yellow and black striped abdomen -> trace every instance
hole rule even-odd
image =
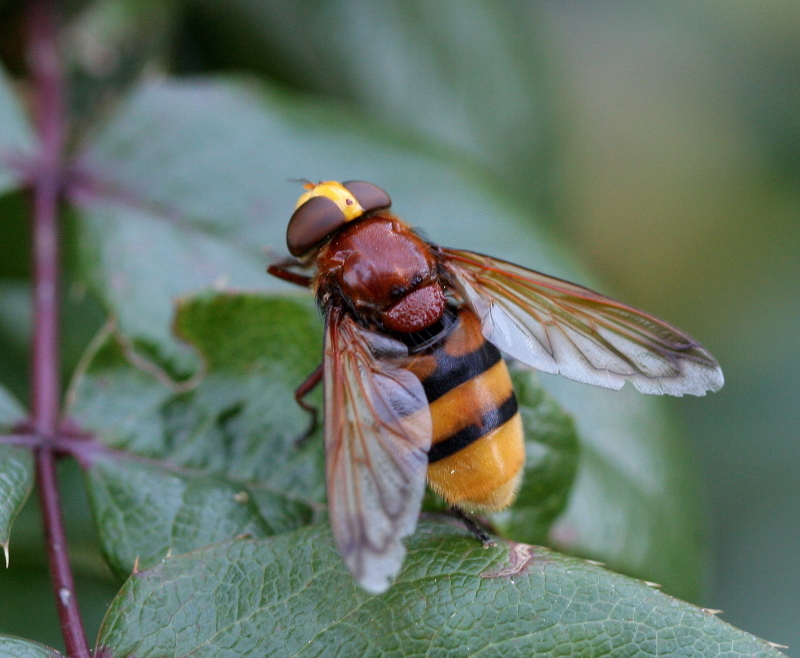
[[[461,308],[454,326],[443,341],[427,353],[413,358],[408,366],[421,380],[429,403],[433,424],[432,445],[429,454],[428,481],[431,488],[449,503],[463,509],[491,511],[507,507],[514,500],[521,476],[525,455],[522,425],[509,373],[498,349],[483,338],[478,318],[468,308]]]

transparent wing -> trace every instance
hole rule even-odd
[[[491,342],[515,359],[544,372],[560,374],[572,379],[617,390],[627,380],[644,393],[678,395],[704,395],[706,391],[717,391],[725,381],[718,363],[704,347],[686,333],[653,316],[577,285],[486,256],[466,251],[442,249],[452,283],[481,320],[483,335]]]
[[[327,315],[324,364],[325,420],[324,426],[329,517],[338,548],[348,568],[364,589],[373,593],[385,591],[400,569],[406,552],[401,538],[414,533],[425,489],[428,451],[431,443],[432,427],[429,407],[420,381],[410,372],[395,365],[408,354],[406,347],[400,342],[371,332],[361,327],[348,315],[333,307]]]

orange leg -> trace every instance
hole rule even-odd
[[[318,408],[304,401],[305,396],[313,390],[322,380],[323,372],[323,367],[321,363],[296,390],[294,396],[297,404],[307,412],[311,417],[309,425],[305,432],[296,439],[296,445],[299,449],[315,430],[318,423]],[[267,272],[283,280],[305,287],[310,287],[312,277],[294,272],[288,268],[300,265],[299,261],[291,256],[267,266]]]
[[[270,274],[291,283],[305,287],[310,287],[312,277],[292,272],[288,268],[300,265],[299,261],[292,257],[278,261],[268,266],[267,271]]]

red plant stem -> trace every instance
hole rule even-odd
[[[49,564],[60,622],[67,655],[76,658],[87,658],[91,656],[77,603],[74,584],[67,549],[67,541],[62,519],[55,463],[54,450],[49,447],[41,447],[36,452],[37,478],[40,502],[42,509]]]
[[[59,322],[58,285],[59,281],[58,214],[62,180],[62,154],[65,132],[63,81],[59,60],[54,0],[28,0],[28,64],[31,72],[37,103],[37,125],[40,142],[40,149],[33,186],[34,322],[32,369],[32,427],[45,443],[35,451],[38,488],[43,517],[50,570],[65,646],[69,657],[89,658],[90,654],[76,598],[60,504],[54,447],[46,444],[55,440],[58,425],[60,401],[58,333]]]
[[[32,371],[32,409],[35,431],[44,436],[51,436],[56,430],[59,409],[58,294],[58,205],[60,189],[62,134],[62,93],[56,52],[49,33],[54,31],[50,9],[43,0],[31,0],[30,19],[31,23],[30,64],[38,96],[37,119],[41,144],[34,182],[33,199],[34,233],[33,239],[34,259],[34,325]]]

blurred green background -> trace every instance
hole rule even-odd
[[[325,110],[326,102],[353,114],[384,134],[454,158],[548,226],[619,298],[669,319],[701,340],[718,358],[726,374],[726,388],[711,397],[672,401],[702,471],[709,528],[709,584],[703,604],[724,610],[723,619],[769,640],[790,645],[789,656],[800,653],[800,422],[800,2],[720,0],[701,3],[583,2],[572,1],[508,2],[409,1],[271,2],[251,0],[194,0],[184,3],[99,0],[70,3],[64,40],[75,85],[73,108],[77,127],[91,126],[139,74],[167,70],[181,75],[233,70],[257,75]],[[0,198],[4,250],[0,271],[0,365],[4,383],[25,397],[28,247],[25,202],[20,194]],[[65,317],[65,366],[73,364],[100,316],[77,283],[70,284]],[[24,68],[19,40],[20,1],[0,0],[0,59],[15,74]],[[106,582],[85,517],[72,515],[75,555],[88,581]],[[36,574],[35,534],[22,519],[12,545],[12,559],[30,560]],[[1,597],[0,614],[7,621],[14,613],[7,597]],[[106,601],[94,600],[99,615],[115,589],[104,584]],[[28,580],[31,600],[48,585]]]
[[[764,638],[789,645],[788,655],[800,655],[800,418],[800,39],[800,4],[793,2],[733,2],[694,3],[613,3],[547,2],[541,12],[556,91],[560,143],[555,155],[558,171],[554,203],[559,228],[597,271],[629,301],[676,321],[708,345],[724,367],[727,385],[709,398],[674,401],[702,470],[711,535],[711,579],[705,602],[724,611],[723,618]]]

